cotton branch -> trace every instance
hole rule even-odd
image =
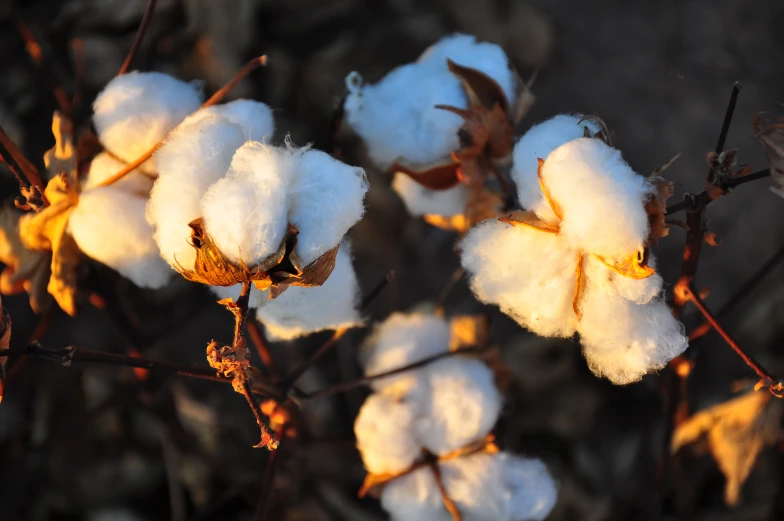
[[[40,175],[35,167],[23,154],[0,126],[0,156],[5,164],[15,177],[20,187],[20,191],[25,200],[24,204],[16,204],[22,208],[26,205],[37,210],[48,206],[48,202],[43,194],[45,188]]]
[[[118,73],[118,76],[125,74],[130,67],[137,53],[152,16],[155,6],[157,0],[148,0],[142,19],[133,43]]]

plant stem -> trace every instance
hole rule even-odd
[[[152,16],[157,0],[148,0],[145,10],[134,40],[128,54],[125,59],[118,73],[119,77],[127,72],[137,53]]]

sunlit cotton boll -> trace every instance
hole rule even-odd
[[[640,380],[644,374],[660,369],[670,360],[684,351],[688,345],[688,340],[684,333],[683,325],[675,319],[661,297],[657,297],[645,304],[638,304],[621,296],[611,278],[609,270],[595,259],[588,258],[586,264],[586,285],[581,303],[583,315],[578,327],[585,357],[591,370],[597,375],[606,377],[615,384],[627,384]]]
[[[549,155],[542,168],[542,178],[553,200],[562,208],[563,219],[560,225],[560,235],[585,251],[603,256],[609,260],[622,258],[642,250],[649,232],[648,216],[645,210],[645,202],[652,193],[653,188],[643,177],[635,173],[623,159],[619,151],[594,138],[579,138],[559,147]]]
[[[585,120],[581,122],[583,115],[561,114],[531,127],[519,140],[514,147],[511,175],[517,187],[518,197],[523,208],[535,212],[540,218],[552,224],[558,220],[543,195],[538,178],[538,159],[546,160],[551,152],[567,142],[583,137],[586,126],[592,135],[600,130],[599,124],[591,120]]]
[[[364,373],[369,376],[383,373],[412,364],[435,355],[446,352],[449,348],[450,328],[446,320],[431,313],[394,313],[374,329],[364,348]],[[421,371],[407,371],[400,374],[374,380],[372,385],[375,390],[389,393],[398,396],[404,396],[418,385]]]
[[[455,114],[434,107],[438,104],[466,108],[467,101],[459,80],[447,67],[447,57],[459,65],[480,70],[498,83],[511,103],[514,98],[516,81],[503,50],[495,44],[479,42],[471,35],[455,34],[442,39],[424,52],[417,62],[398,67],[374,85],[363,85],[358,73],[352,73],[346,80],[349,93],[345,103],[346,119],[351,126],[363,139],[374,162],[381,168],[386,168],[399,159],[418,164],[430,163],[448,158],[450,153],[460,148],[457,133],[464,120]]]
[[[166,137],[168,133],[190,114],[198,109],[201,103],[201,94],[195,85],[180,81],[166,74],[155,72],[131,72],[112,79],[97,97],[93,105],[93,119],[100,141],[105,148],[124,161],[130,163],[149,150]],[[147,173],[154,173],[156,169],[154,160],[148,160],[139,167]]]
[[[358,308],[360,297],[358,284],[351,260],[350,245],[345,241],[338,250],[334,270],[322,286],[306,287],[290,286],[284,293],[273,300],[269,300],[267,292],[257,292],[257,319],[264,324],[268,335],[273,340],[289,340],[322,330],[355,327],[363,322]]]
[[[246,139],[261,142],[269,141],[274,131],[274,120],[271,108],[263,103],[254,100],[240,99],[226,103],[213,105],[198,110],[187,118],[183,123],[192,123],[210,115],[222,117],[241,127]]]
[[[449,217],[464,214],[468,198],[469,190],[467,186],[461,183],[451,188],[444,190],[430,190],[415,181],[405,174],[397,173],[394,177],[392,184],[393,189],[399,194],[408,211],[412,215],[417,216],[432,214]]]
[[[661,293],[663,285],[663,279],[657,272],[643,279],[636,279],[624,276],[620,274],[612,272],[610,276],[620,296],[638,304],[646,304],[656,297]],[[653,254],[649,254],[647,261],[647,265],[655,269],[656,267],[656,260]]]
[[[118,187],[108,186],[86,191],[81,194],[78,204],[71,213],[69,220],[70,231],[80,250],[93,259],[107,265],[140,287],[158,288],[166,284],[173,273],[171,269],[161,258],[152,236],[152,229],[145,219],[145,210],[146,198],[124,191]]]
[[[88,174],[86,178],[82,180],[81,189],[85,191],[98,187],[101,183],[111,177],[124,168],[126,164],[105,152],[101,152],[93,158],[90,164]],[[136,193],[140,195],[148,195],[154,183],[153,179],[138,169],[134,169],[118,180],[112,183],[112,186],[122,189],[128,192]]]
[[[414,420],[416,412],[413,404],[385,394],[372,394],[364,402],[355,421],[354,429],[357,440],[357,447],[361,454],[365,466],[368,471],[375,474],[398,473],[408,469],[421,455],[421,447],[414,436]]]
[[[569,337],[574,333],[576,319],[572,305],[575,284],[578,253],[557,235],[521,226],[515,226],[495,220],[488,220],[472,228],[460,244],[462,265],[470,275],[470,285],[477,298],[483,302],[498,305],[502,311],[536,334],[551,337]]]

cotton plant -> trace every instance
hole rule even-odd
[[[484,221],[469,232],[461,244],[463,266],[470,275],[470,286],[479,300],[498,305],[502,311],[533,332],[544,337],[570,337],[578,332],[590,370],[616,384],[627,384],[639,380],[645,374],[659,369],[688,347],[683,326],[674,319],[661,294],[663,281],[655,271],[655,261],[649,247],[668,232],[663,219],[672,185],[657,177],[645,178],[635,173],[617,150],[608,145],[605,134],[594,123],[572,115],[561,115],[533,127],[515,146],[512,175],[517,185],[519,199],[527,210],[519,210],[503,218]]]
[[[364,403],[355,422],[357,445],[369,474],[361,493],[372,492],[380,495],[381,503],[394,520],[406,521],[423,520],[505,521],[540,520],[546,517],[556,501],[557,489],[544,464],[539,460],[522,458],[499,450],[490,434],[501,410],[502,398],[496,386],[492,370],[480,360],[464,356],[446,356],[415,369],[373,380],[373,392]],[[394,313],[376,328],[365,346],[364,371],[369,376],[380,374],[449,352],[453,328],[448,320],[429,312]]]
[[[346,120],[365,142],[371,159],[377,166],[394,174],[393,186],[412,215],[423,216],[431,224],[463,231],[482,218],[496,215],[502,205],[500,195],[485,184],[491,173],[502,180],[496,164],[511,154],[513,129],[532,102],[532,96],[510,65],[504,51],[495,44],[477,41],[472,35],[456,34],[444,38],[426,50],[416,62],[398,67],[374,85],[365,85],[360,75],[353,71],[345,80],[349,92],[344,105]]]

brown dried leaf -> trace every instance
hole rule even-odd
[[[510,119],[514,126],[521,121],[536,101],[536,97],[531,90],[531,84],[526,84],[522,79],[518,73],[514,70],[516,81],[516,92],[517,96],[510,110]]]
[[[760,451],[766,446],[777,442],[780,438],[781,401],[772,399],[769,393],[751,391],[741,396],[699,412],[688,419],[676,428],[673,436],[671,448],[673,454],[685,445],[692,443],[703,435],[707,434],[709,449],[726,479],[725,492],[725,502],[729,505],[736,505],[739,499],[741,487],[749,475]]]
[[[0,211],[0,262],[6,266],[0,275],[0,294],[11,295],[24,291],[28,291],[31,308],[39,314],[51,300],[46,288],[50,273],[50,254],[28,250],[21,242],[19,232],[19,223],[22,213],[7,204]]]
[[[559,233],[559,226],[549,224],[541,220],[534,212],[530,211],[517,210],[512,213],[504,217],[499,218],[500,221],[511,225],[529,227],[546,233],[557,234]]]
[[[491,110],[498,104],[505,115],[509,110],[509,103],[503,90],[498,83],[486,74],[478,70],[472,68],[459,65],[448,59],[447,60],[448,69],[459,78],[469,103],[469,106],[476,105]]]
[[[722,242],[715,232],[705,232],[704,239],[707,244],[714,247],[720,246]]]
[[[665,237],[669,234],[669,230],[666,219],[667,203],[667,199],[674,194],[674,183],[657,176],[655,171],[652,176],[648,178],[649,183],[654,186],[656,190],[645,203],[645,210],[648,216],[650,230],[646,245],[657,244],[659,239]],[[678,156],[675,156],[670,162],[674,161]],[[669,163],[663,167],[659,167],[662,169],[669,165]]]
[[[407,165],[402,162],[396,162],[390,167],[390,171],[394,173],[399,172],[408,176],[414,181],[428,189],[437,191],[451,188],[457,185],[460,181],[458,174],[458,169],[460,164],[454,161],[450,158],[448,162],[444,162],[426,165],[414,166]]]
[[[465,215],[467,229],[483,220],[497,218],[503,207],[503,200],[501,196],[493,191],[484,186],[484,183],[477,186],[472,186],[467,199]]]
[[[770,168],[771,176],[773,183],[771,190],[784,198],[784,118],[774,119],[766,119],[763,113],[760,113],[755,116],[754,123],[754,127],[757,133],[756,136],[761,142],[766,152]]]
[[[450,328],[450,335],[449,350],[453,352],[461,349],[470,348],[483,347],[487,345],[489,340],[489,324],[487,315],[459,315],[452,317],[449,324]]]
[[[456,231],[460,233],[464,233],[469,229],[465,214],[460,214],[448,217],[435,214],[425,214],[423,217],[424,221],[433,226],[450,231]]]
[[[59,111],[55,111],[53,117],[52,126],[52,130],[55,140],[55,144],[53,148],[47,151],[44,155],[44,160],[50,179],[63,173],[69,174],[70,179],[74,179],[77,167],[73,135],[73,123]]]
[[[61,235],[55,238],[51,267],[51,273],[47,289],[64,311],[71,316],[75,316],[84,297],[79,290],[78,285],[79,268],[83,260],[83,255],[72,236],[67,232],[64,225]]]
[[[638,252],[627,257],[616,263],[610,262],[598,255],[594,254],[594,257],[611,270],[623,276],[634,279],[644,279],[656,273],[655,269],[645,264],[645,258],[646,256],[644,252]]]

